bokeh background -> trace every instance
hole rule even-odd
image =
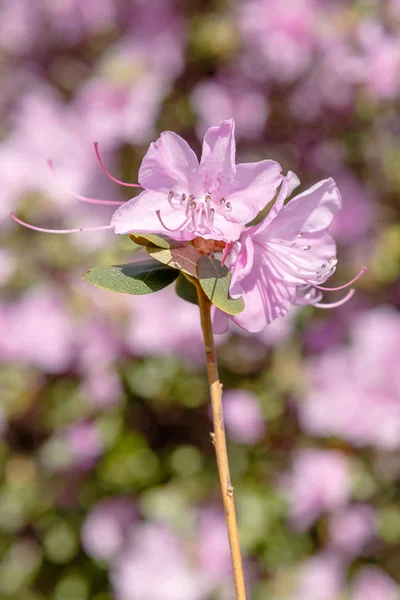
[[[78,193],[114,200],[129,198],[129,191],[110,182],[97,164],[91,142],[98,141],[109,170],[133,183],[148,144],[167,128],[181,134],[198,152],[205,129],[225,118],[236,118],[239,161],[273,158],[301,176],[302,188],[333,175],[345,201],[332,229],[339,244],[339,266],[332,282],[342,283],[368,265],[352,302],[332,312],[298,308],[260,334],[247,335],[235,328],[218,340],[230,456],[251,600],[398,600],[400,571],[400,115],[400,2],[396,0],[2,0],[0,4],[0,217],[1,221],[0,284],[0,600],[233,600],[228,550],[213,449],[199,320],[196,307],[175,297],[173,288],[145,297],[118,296],[92,287],[80,279],[87,267],[131,261],[138,250],[128,238],[103,232],[65,236],[47,235],[20,228],[7,217],[11,210],[34,224],[50,227],[81,227],[108,223],[112,209],[79,203],[50,174],[45,161],[52,158],[60,180]]]

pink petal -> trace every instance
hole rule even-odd
[[[238,164],[236,167],[236,174],[235,181],[227,196],[232,206],[232,210],[227,216],[228,219],[234,219],[244,224],[253,220],[256,216],[268,203],[272,201],[282,180],[281,167],[277,162],[270,160],[266,160],[255,163]]]
[[[330,224],[334,215],[341,207],[341,198],[340,193],[333,179],[329,178],[318,183],[293,199],[287,204],[283,208],[270,225],[269,230],[269,236],[278,237],[284,239],[290,239],[302,232],[311,233],[320,231],[326,229]]]
[[[152,143],[143,159],[139,172],[138,178],[142,187],[149,190],[162,191],[167,193],[171,190],[181,193],[196,193],[193,188],[197,186],[197,174],[199,163],[195,154],[186,141],[176,134],[168,131],[162,133],[156,142]]]
[[[335,256],[336,252],[336,245],[332,237],[327,233],[323,231],[305,235],[300,240],[296,240],[297,247],[289,247],[283,243],[278,239],[269,240],[267,244],[270,258],[280,270],[285,271],[286,281],[300,283],[311,282],[320,284],[328,278],[333,272],[325,269],[327,276],[319,278],[319,274],[323,269],[322,265],[328,265],[331,258]]]
[[[223,214],[219,212],[215,212],[214,222],[212,227],[212,231],[207,233],[208,232],[197,233],[197,235],[201,235],[205,239],[224,240],[222,241],[230,242],[238,240],[243,230],[243,226],[239,223],[232,221],[228,221]]]
[[[300,183],[300,181],[296,174],[291,171],[289,171],[287,175],[283,179],[278,195],[270,211],[266,217],[259,225],[254,227],[254,232],[260,232],[264,230],[272,221],[279,213],[283,207],[285,200],[290,196],[293,191]]]
[[[251,237],[245,230],[241,237],[240,248],[239,252],[233,253],[234,265],[233,265],[230,289],[231,296],[235,298],[241,296],[243,292],[240,282],[247,276],[253,267],[254,257],[254,245]],[[234,256],[237,253],[237,257]]]
[[[184,209],[180,210],[171,207],[164,192],[145,191],[140,194],[123,205],[114,212],[111,220],[111,224],[117,234],[138,233],[162,233],[175,240],[191,240],[196,236],[190,231],[183,231],[178,230],[173,233],[170,229],[179,228],[185,219],[185,214]],[[159,211],[163,221],[169,229],[164,228],[157,215],[157,211]]]
[[[244,298],[245,302],[245,307],[244,311],[232,318],[237,325],[250,332],[256,332],[261,330],[276,319],[286,314],[290,307],[296,291],[295,284],[285,281],[281,273],[270,260],[267,254],[263,251],[256,251],[254,266],[250,273],[242,282],[242,286],[245,292]]]
[[[207,130],[203,141],[202,154],[200,164],[200,172],[202,179],[203,191],[211,190],[215,193],[224,194],[227,187],[234,179],[236,170],[235,163],[235,156],[236,150],[235,146],[234,131],[235,127],[233,119],[222,122],[218,127],[212,127]]]

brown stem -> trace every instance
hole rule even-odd
[[[222,387],[219,380],[215,346],[212,329],[211,316],[211,303],[206,296],[197,280],[195,284],[197,289],[203,334],[205,346],[208,377],[210,389],[214,428],[212,437],[215,448],[220,482],[227,526],[236,595],[236,600],[246,600],[246,592],[237,522],[231,481],[230,476],[225,433],[222,402]]]

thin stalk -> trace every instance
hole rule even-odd
[[[222,386],[219,380],[216,353],[212,329],[211,314],[211,303],[206,296],[197,280],[195,284],[197,289],[202,327],[205,346],[207,370],[210,389],[214,428],[212,438],[215,449],[220,482],[228,534],[233,572],[236,595],[236,600],[246,600],[246,592],[236,514],[228,460],[222,402]]]

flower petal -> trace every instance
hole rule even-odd
[[[244,311],[232,318],[237,325],[250,332],[256,332],[261,330],[276,319],[285,315],[288,311],[291,305],[296,292],[296,285],[285,280],[280,271],[270,259],[268,255],[262,250],[256,250],[254,265],[249,275],[243,280],[241,284],[245,292],[245,307]]]
[[[243,289],[240,283],[249,273],[253,267],[254,257],[254,245],[251,236],[247,234],[246,229],[241,236],[240,249],[239,251],[234,249],[231,251],[233,263],[232,275],[231,278],[230,293],[233,298],[240,297],[243,293]]]
[[[283,207],[285,200],[290,196],[293,191],[300,183],[300,181],[296,174],[291,171],[290,170],[283,179],[279,192],[273,206],[270,211],[266,217],[259,225],[254,227],[254,232],[260,232],[264,230],[272,221],[279,213]]]
[[[171,190],[181,193],[192,193],[194,188],[197,184],[197,174],[199,165],[197,157],[186,141],[176,134],[168,131],[162,133],[156,142],[152,143],[143,159],[139,172],[138,179],[142,187],[148,190],[161,191],[167,193]]]
[[[334,215],[341,207],[341,196],[334,180],[331,177],[318,183],[293,199],[287,204],[282,209],[276,217],[271,223],[267,230],[269,237],[276,237],[287,240],[292,239],[301,233],[311,233],[320,231],[326,229],[330,224]]]
[[[236,170],[235,163],[235,156],[236,150],[235,146],[234,131],[235,127],[233,119],[222,122],[218,127],[212,127],[207,130],[203,141],[202,154],[200,164],[200,171],[202,186],[204,191],[210,190],[214,193],[223,196],[229,185],[233,182]]]
[[[185,221],[185,214],[184,209],[180,210],[173,208],[169,203],[164,192],[144,191],[136,197],[128,201],[114,212],[111,220],[111,224],[117,234],[138,233],[162,233],[175,240],[192,240],[196,235],[190,231],[180,231],[180,225]],[[169,228],[164,227],[157,215],[158,210],[163,222]],[[170,231],[175,228],[179,228],[175,231]]]
[[[227,216],[228,219],[234,219],[244,225],[252,221],[263,208],[275,197],[277,189],[283,178],[281,174],[281,166],[276,162],[272,160],[265,160],[260,162],[239,164],[236,167],[236,174],[235,181],[226,197],[232,205],[232,210]]]

